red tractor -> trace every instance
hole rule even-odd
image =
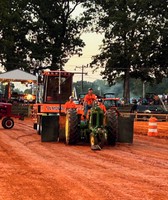
[[[10,103],[6,103],[0,102],[0,119],[2,119],[2,127],[6,129],[11,129],[14,125],[14,120],[11,118],[17,118],[21,120],[25,119],[23,118],[25,117],[21,114],[15,115],[17,114],[12,114],[12,104]]]
[[[120,98],[119,97],[115,97],[115,93],[104,93],[102,100],[103,98],[103,102],[107,110],[111,108],[116,108],[120,106]]]

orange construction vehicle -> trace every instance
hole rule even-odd
[[[45,137],[41,139],[45,141],[52,140],[57,141],[58,139],[63,140],[65,139],[65,129],[66,111],[64,106],[67,101],[72,94],[72,88],[73,76],[74,74],[69,72],[63,71],[58,71],[47,71],[43,72],[41,76],[38,80],[38,89],[36,96],[36,101],[38,102],[33,105],[33,109],[34,129],[36,129],[38,133],[38,134],[42,134],[42,138],[43,136]],[[81,105],[77,105],[79,114],[80,112],[82,113],[83,106]],[[47,136],[44,136],[46,131]]]

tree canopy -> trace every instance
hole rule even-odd
[[[117,78],[122,77],[124,81],[124,89],[123,96],[126,102],[130,95],[130,78],[139,78],[143,81],[151,82],[154,80],[159,83],[163,78],[167,76],[168,67],[168,0],[155,0],[151,1],[147,0],[58,0],[0,0],[0,60],[6,71],[19,68],[29,71],[34,71],[45,68],[56,69],[63,69],[65,64],[72,55],[82,55],[82,49],[85,45],[80,36],[83,31],[94,31],[104,34],[104,38],[102,42],[101,53],[93,58],[92,67],[98,68],[102,68],[102,77],[107,80],[110,85],[115,84]],[[73,12],[79,5],[83,5],[84,9],[83,16],[77,17],[73,17]]]
[[[137,78],[151,82],[155,79],[159,82],[163,79],[162,78],[167,76],[168,58],[166,55],[168,54],[168,0],[152,0],[154,1],[143,0],[139,1],[135,0],[96,0],[92,1],[87,1],[85,5],[88,8],[84,14],[90,22],[94,23],[94,28],[92,24],[91,30],[104,33],[104,38],[100,54],[96,56],[91,64],[94,67],[102,67],[102,72],[103,78],[108,80],[109,84],[114,84],[117,77],[123,77],[124,83],[124,93],[123,95],[126,102],[129,99],[130,91],[129,81],[130,77]]]
[[[1,10],[0,19],[0,59],[6,70],[11,70],[17,68],[22,68],[26,70],[34,69],[45,66],[50,66],[51,69],[62,69],[65,64],[72,55],[81,55],[84,42],[80,38],[82,28],[82,24],[75,18],[71,17],[73,12],[82,1],[74,0],[57,1],[53,0],[45,0],[41,1],[37,0],[1,0],[0,5],[0,12]]]
[[[86,93],[87,93],[89,87],[93,88],[94,93],[97,95],[103,96],[104,93],[115,93],[115,96],[118,97],[122,98],[123,93],[123,89],[122,84],[123,86],[123,80],[119,79],[117,80],[117,84],[110,86],[106,80],[95,80],[94,82],[90,82],[84,81],[83,86],[84,84],[83,92],[82,92],[81,87],[82,84],[81,81],[74,82],[73,86],[74,86],[78,95],[82,93]],[[141,79],[130,78],[130,97],[129,102],[131,98],[135,98],[138,99],[141,97],[143,97],[143,92],[145,93],[155,93],[159,95],[165,94],[168,95],[168,90],[167,86],[168,84],[168,80],[167,78],[163,78],[161,83],[157,84],[156,81],[151,84],[147,82],[142,82]],[[144,83],[145,85],[145,91],[143,91],[143,85]]]

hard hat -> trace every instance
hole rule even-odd
[[[73,99],[75,97],[71,96],[70,95],[69,99]]]

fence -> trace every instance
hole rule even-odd
[[[145,113],[137,113],[139,112],[131,113],[121,112],[121,114],[120,112],[121,116],[126,117],[130,117],[134,118],[134,121],[149,121],[150,117],[156,117],[158,121],[168,121],[168,114],[161,114]]]
[[[30,117],[32,112],[32,105],[30,104],[15,104],[17,105],[13,104],[12,107],[12,114],[20,114],[18,113],[23,114],[24,114],[25,117]]]

